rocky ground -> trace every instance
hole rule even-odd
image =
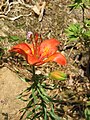
[[[58,105],[59,110],[58,114],[65,120],[85,120],[84,111],[86,107],[86,102],[89,101],[90,95],[90,76],[89,72],[90,70],[88,62],[89,60],[89,54],[90,54],[86,48],[80,43],[78,43],[74,48],[74,43],[67,43],[68,40],[65,33],[65,29],[71,22],[75,22],[82,21],[82,16],[80,11],[78,10],[73,10],[71,13],[68,7],[68,5],[71,3],[70,0],[46,0],[46,4],[43,8],[41,4],[42,9],[45,9],[42,15],[40,12],[37,16],[38,9],[33,10],[30,6],[35,5],[36,1],[34,0],[28,0],[24,1],[24,4],[20,3],[19,3],[15,0],[11,0],[7,5],[4,0],[1,0],[0,7],[0,120],[18,120],[20,115],[19,114],[19,109],[25,106],[25,104],[17,99],[17,95],[25,88],[29,85],[19,79],[20,77],[25,78],[31,78],[31,73],[30,75],[28,69],[30,69],[29,66],[26,66],[26,63],[21,56],[15,55],[17,56],[11,56],[11,55],[8,50],[10,49],[13,44],[19,43],[23,41],[26,41],[26,35],[28,31],[32,31],[33,33],[37,32],[42,35],[43,40],[44,39],[51,38],[55,38],[62,42],[61,43],[60,47],[59,45],[59,50],[66,56],[67,60],[67,65],[63,67],[57,65],[53,63],[48,63],[37,68],[37,72],[41,72],[42,74],[46,74],[52,69],[58,69],[63,70],[66,74],[67,72],[68,77],[66,81],[59,82],[57,81],[53,81],[54,84],[59,85],[59,89],[56,91],[51,91],[57,93],[57,97],[61,97],[62,98],[64,102]],[[9,6],[11,2],[14,2],[14,4],[10,6]],[[88,65],[88,75],[86,69]],[[51,84],[53,82],[51,81],[47,81]],[[9,12],[9,7],[11,7]]]

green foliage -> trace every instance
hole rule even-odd
[[[84,19],[85,26],[88,28],[90,28],[90,20],[86,19],[85,21]]]
[[[81,8],[79,7],[83,8],[86,8],[88,4],[89,7],[90,3],[90,0],[73,0],[73,4],[69,5],[71,11],[72,9]]]
[[[90,101],[88,101],[86,105],[87,106],[84,112],[85,114],[85,116],[86,120],[90,120]]]
[[[20,37],[13,35],[12,36],[2,37],[1,35],[0,40],[0,41],[2,40],[6,40],[4,39],[8,38],[10,42],[11,40],[12,42],[20,40]]]
[[[24,90],[18,97],[18,99],[23,100],[21,101],[27,102],[27,106],[24,108],[20,110],[22,114],[20,120],[22,120],[24,116],[25,119],[36,120],[36,118],[42,118],[44,120],[52,119],[53,120],[60,120],[60,117],[56,115],[55,111],[54,110],[54,102],[57,102],[57,99],[56,101],[53,95],[52,97],[48,96],[48,95],[46,91],[51,88],[50,87],[51,86],[47,86],[44,82],[43,84],[40,76],[42,75],[36,75],[34,73],[34,76],[32,78],[33,82],[31,86]],[[43,75],[42,78],[43,79],[46,79],[44,78],[43,77]],[[53,90],[54,88],[54,87],[52,88]]]
[[[20,39],[20,37],[13,35],[11,36],[4,37],[2,36],[0,37],[0,41],[2,41],[6,39],[6,38],[11,42],[19,41]]]
[[[6,37],[0,36],[0,41],[6,40],[5,39]]]
[[[90,120],[90,108],[86,108],[85,111],[85,116],[86,120]]]
[[[9,43],[10,42],[14,42],[21,41],[25,41],[26,39],[27,38],[22,38],[18,36],[14,35],[10,36],[8,36]]]
[[[85,32],[84,31],[84,35],[87,37],[90,37],[90,30],[89,30]]]
[[[72,24],[66,29],[66,33],[69,39],[69,41],[72,41],[79,40],[79,38],[82,33],[82,28],[78,22],[78,24],[76,23],[77,24]]]
[[[9,41],[13,42],[16,41],[20,40],[21,39],[17,36],[9,36]]]
[[[85,47],[90,47],[90,20],[84,18],[84,19],[81,23],[77,23],[73,24],[73,23],[69,25],[69,26],[65,31],[68,38],[69,42],[74,42],[75,41],[79,42],[84,43]]]
[[[89,47],[90,45],[90,32],[89,27],[88,27],[84,28],[83,26],[78,23],[79,24],[75,23],[77,24],[71,24],[66,30],[66,34],[68,38],[68,41],[71,42],[76,42],[74,41],[84,43],[85,47]],[[87,24],[89,26],[89,21],[90,23],[89,19],[88,22],[85,23],[85,27]]]

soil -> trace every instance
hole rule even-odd
[[[62,112],[60,109],[60,115],[64,120],[68,119],[69,120],[85,120],[84,109],[85,111],[86,106],[85,106],[87,101],[89,101],[90,95],[90,75],[89,56],[90,54],[86,48],[80,43],[78,43],[75,48],[73,43],[66,44],[67,42],[67,37],[65,33],[65,29],[71,22],[75,23],[76,22],[81,22],[82,20],[81,10],[73,10],[71,13],[68,7],[68,5],[72,2],[69,0],[46,0],[46,6],[41,21],[39,21],[39,17],[32,9],[20,4],[14,4],[6,16],[8,17],[6,17],[2,15],[0,17],[0,120],[19,120],[20,115],[19,110],[26,105],[25,104],[25,103],[17,99],[17,95],[22,92],[22,90],[26,88],[28,84],[20,79],[20,77],[30,79],[32,75],[32,74],[28,72],[31,70],[30,66],[26,64],[23,57],[17,54],[15,55],[11,55],[8,50],[15,44],[22,42],[28,42],[30,41],[26,40],[26,35],[28,31],[32,31],[34,33],[38,32],[42,37],[44,39],[54,38],[58,39],[61,43],[59,47],[59,51],[60,51],[66,56],[67,60],[67,65],[63,67],[55,64],[53,63],[48,63],[37,68],[37,73],[48,74],[52,69],[52,71],[56,69],[63,70],[68,76],[67,80],[62,82],[54,81],[53,80],[53,84],[59,85],[59,90],[55,91],[52,91],[50,94],[55,92],[60,99],[61,96],[64,101],[65,102],[58,105],[58,106],[62,108]],[[25,3],[26,4],[30,5],[34,5],[36,1],[34,0],[26,0]],[[17,20],[11,20],[9,19],[20,15],[23,15],[21,17],[16,19]],[[5,8],[1,7],[0,10],[0,14],[4,12],[5,12]],[[0,4],[2,6],[5,2],[6,1],[2,0],[2,4]],[[46,81],[51,84],[52,82],[52,81]],[[11,36],[17,36],[16,38],[14,37],[14,38]],[[14,1],[15,0],[11,0],[10,2]],[[88,72],[87,69],[87,65],[88,67]]]

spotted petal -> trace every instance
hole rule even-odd
[[[43,62],[46,62],[53,61],[59,64],[64,65],[66,64],[66,58],[60,53],[56,53],[54,54],[48,58]]]
[[[40,48],[40,54],[41,56],[40,57],[41,59],[47,57],[51,56],[53,54],[57,51],[57,46],[58,46],[60,42],[58,40],[54,39],[48,39],[50,40],[46,40],[41,43]]]

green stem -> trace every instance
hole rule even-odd
[[[83,4],[82,8],[81,6],[82,10],[82,14],[83,18],[82,23],[83,21],[83,27],[86,28],[85,23],[85,5]]]
[[[35,75],[35,66],[32,66],[33,78]]]
[[[36,83],[37,83],[35,71],[35,66],[32,66],[32,70],[33,76],[32,74],[32,79],[36,85]]]

